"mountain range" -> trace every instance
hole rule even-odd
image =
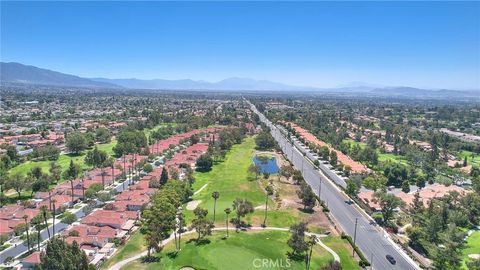
[[[0,84],[8,83],[40,85],[63,86],[97,88],[101,88],[144,89],[179,90],[218,90],[241,91],[257,91],[261,90],[276,91],[300,91],[319,92],[342,93],[364,93],[375,96],[394,96],[417,97],[474,97],[478,99],[480,95],[478,90],[465,91],[449,90],[444,89],[440,90],[434,90],[409,87],[388,87],[358,82],[354,83],[346,84],[336,88],[322,88],[299,86],[295,86],[264,80],[258,80],[246,78],[230,78],[215,82],[209,82],[201,80],[192,80],[188,79],[180,80],[172,80],[158,79],[148,80],[134,79],[84,78],[77,76],[23,64],[11,62],[0,62]]]

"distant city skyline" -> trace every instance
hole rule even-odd
[[[480,89],[480,2],[90,2],[11,2],[1,1],[1,39],[0,60],[4,62],[17,62],[85,77],[156,79],[188,79],[215,82],[232,77],[239,77],[273,81],[291,85],[321,87],[335,87],[356,84],[375,84],[387,86],[408,86],[425,88]]]

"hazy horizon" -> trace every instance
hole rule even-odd
[[[162,79],[171,80],[188,79],[215,82],[234,77],[271,81],[291,85],[324,88],[338,87],[356,82],[387,86],[404,86],[434,89],[480,89],[480,35],[479,2],[247,2],[75,2],[9,2],[1,1],[1,62],[16,62],[89,78],[130,79]]]

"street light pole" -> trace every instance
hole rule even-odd
[[[318,194],[320,200],[321,198],[321,190],[322,182],[320,177],[319,182],[319,187]]]
[[[355,218],[355,227],[354,232],[353,247],[352,256],[354,257],[355,252],[356,240],[356,236],[357,228],[358,218]]]

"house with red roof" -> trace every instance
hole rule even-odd
[[[26,257],[21,261],[22,265],[22,269],[37,269],[41,261],[41,254],[39,251],[35,251]]]

